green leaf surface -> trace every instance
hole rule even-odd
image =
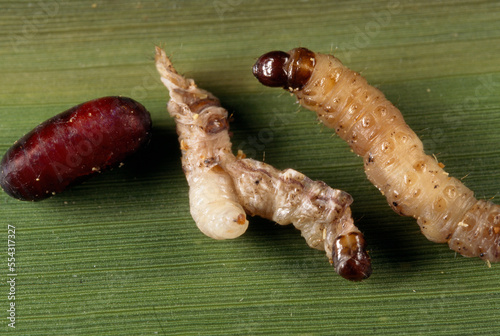
[[[21,202],[0,193],[0,334],[28,335],[495,335],[500,327],[500,266],[458,256],[444,244],[434,244],[421,235],[414,219],[397,216],[365,176],[362,163],[330,129],[318,124],[313,114],[298,107],[294,99],[281,90],[262,87],[251,74],[252,63],[264,52],[304,46],[318,52],[333,53],[349,67],[360,72],[402,110],[406,120],[452,176],[460,178],[483,200],[500,195],[500,4],[496,1],[232,1],[0,1],[0,153],[4,153],[16,140],[44,120],[81,102],[108,95],[125,95],[140,101],[153,114],[154,140],[139,158],[40,203]],[[282,169],[290,167],[354,195],[353,216],[368,241],[375,272],[366,282],[351,283],[336,275],[323,253],[309,248],[297,230],[254,217],[247,233],[234,241],[214,241],[200,233],[189,214],[187,186],[180,164],[180,154],[173,123],[166,111],[168,93],[159,80],[153,63],[154,45],[163,46],[179,71],[216,95],[233,115],[233,146]],[[8,225],[15,226],[15,300],[9,300]],[[15,301],[15,330],[8,326],[9,306]]]

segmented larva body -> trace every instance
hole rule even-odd
[[[229,134],[228,112],[221,107],[218,99],[210,93],[197,87],[193,80],[184,78],[176,72],[163,50],[156,48],[156,65],[162,81],[169,90],[170,96],[168,111],[175,120],[182,153],[182,164],[189,186],[190,209],[192,216],[200,230],[208,236],[217,239],[228,239],[237,237],[246,231],[248,224],[246,214],[257,215],[274,221],[282,225],[292,224],[299,229],[309,245],[314,248],[326,251],[327,256],[339,274],[347,279],[357,281],[367,278],[371,273],[370,261],[363,236],[353,223],[349,206],[352,202],[351,196],[345,192],[328,187],[324,182],[312,180],[292,169],[281,171],[265,163],[246,158],[241,151],[238,156],[232,155]]]
[[[281,225],[293,224],[300,231],[310,247],[321,250],[325,250],[330,261],[336,265],[341,264],[341,255],[333,253],[334,245],[338,244],[350,246],[360,245],[364,247],[356,249],[362,259],[365,244],[360,232],[354,225],[349,207],[352,202],[352,197],[346,192],[331,188],[322,181],[313,181],[303,174],[293,169],[288,169],[281,171],[265,163],[251,159],[242,158],[228,159],[224,165],[234,181],[240,202],[250,215],[257,215],[272,220]]]
[[[156,62],[157,68],[161,75],[161,80],[170,92],[170,99],[168,105],[168,111],[175,120],[182,152],[182,167],[189,185],[190,212],[199,229],[206,235],[215,239],[229,239],[238,237],[246,231],[248,226],[244,209],[239,203],[234,188],[233,180],[220,166],[223,157],[231,153],[231,145],[228,132],[227,111],[220,106],[217,98],[210,93],[197,87],[193,80],[184,78],[176,72],[163,50],[156,48]]]
[[[400,111],[385,98],[382,92],[372,86],[359,74],[347,68],[335,56],[317,53],[304,48],[297,48],[288,52],[274,51],[261,56],[253,68],[254,74],[262,84],[275,87],[280,86],[294,93],[302,106],[316,112],[320,120],[329,127],[334,128],[337,134],[349,144],[355,153],[363,157],[366,176],[386,197],[390,206],[399,214],[416,218],[423,234],[430,240],[436,242],[448,242],[450,248],[465,256],[477,256],[493,262],[500,260],[500,206],[487,201],[474,199],[474,193],[455,178],[449,176],[435,158],[424,153],[422,142],[405,122]]]

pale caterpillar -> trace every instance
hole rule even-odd
[[[349,144],[354,152],[363,157],[365,171],[368,178],[386,197],[390,206],[399,214],[415,217],[423,234],[430,240],[436,242],[448,242],[450,248],[465,256],[475,256],[494,262],[500,260],[500,206],[488,201],[476,199],[472,191],[455,178],[449,176],[435,158],[424,153],[422,142],[405,122],[400,111],[386,99],[381,91],[369,85],[361,75],[347,68],[335,56],[317,53],[304,48],[296,48],[288,52],[276,51],[263,54],[253,66],[253,73],[262,84],[273,87],[282,87],[295,94],[300,104],[306,108],[316,112],[319,119],[327,126],[335,129],[336,133]]]
[[[274,221],[281,225],[292,224],[300,230],[308,245],[316,249],[325,250],[328,258],[340,275],[347,279],[357,281],[367,278],[371,273],[371,266],[363,235],[354,225],[349,205],[353,202],[351,196],[345,192],[328,187],[324,182],[311,180],[304,175],[292,169],[281,171],[265,163],[244,157],[242,151],[236,156],[232,154],[229,133],[228,112],[220,106],[219,100],[210,93],[197,87],[194,81],[178,74],[162,49],[156,47],[156,66],[162,81],[169,90],[170,96],[168,111],[175,120],[182,154],[182,167],[189,185],[190,212],[199,229],[208,236],[217,239],[235,238],[244,233],[248,225],[246,214],[257,215]]]

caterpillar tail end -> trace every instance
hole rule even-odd
[[[161,80],[171,93],[172,94],[175,89],[187,90],[193,86],[194,86],[194,82],[192,80],[185,78],[179,74],[177,72],[169,58],[167,56],[165,51],[156,45],[155,50],[155,63],[157,70],[161,76]]]
[[[337,273],[347,280],[356,281],[361,281],[368,278],[372,272],[371,261],[367,251],[366,250],[366,243],[363,235],[359,232],[350,232],[350,233],[337,237],[334,243],[333,250],[333,264]]]

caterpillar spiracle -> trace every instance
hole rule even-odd
[[[274,221],[282,225],[292,224],[299,229],[310,247],[325,251],[328,258],[340,275],[348,280],[359,281],[368,277],[371,273],[371,265],[363,235],[354,224],[349,206],[352,202],[352,197],[343,191],[331,188],[323,182],[311,180],[301,173],[292,169],[281,171],[268,164],[248,158],[241,152],[236,156],[232,153],[229,132],[228,113],[213,94],[197,87],[194,81],[178,74],[163,50],[157,46],[156,51],[156,66],[162,81],[169,91],[170,96],[168,111],[175,121],[182,154],[182,166],[188,182],[191,214],[199,229],[208,236],[217,239],[233,239],[244,233],[248,226],[246,214],[257,215]]]
[[[365,171],[368,178],[385,196],[390,206],[399,214],[415,217],[423,234],[431,241],[442,243],[447,242],[451,249],[467,257],[476,256],[495,263],[500,260],[500,206],[489,201],[477,200],[472,191],[455,178],[448,175],[434,158],[424,153],[422,142],[405,122],[400,111],[384,97],[383,93],[368,83],[360,74],[347,68],[335,56],[313,52],[305,48],[296,48],[288,52],[274,51],[262,55],[253,66],[253,73],[262,84],[273,87],[282,87],[294,94],[302,106],[317,113],[318,118],[327,126],[334,129],[338,135],[348,143],[354,152],[363,158]]]

